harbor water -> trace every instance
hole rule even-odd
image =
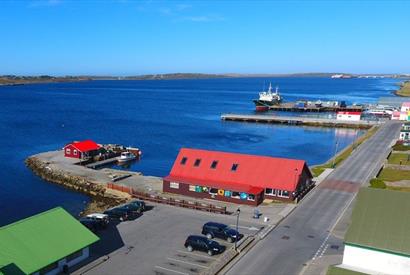
[[[273,85],[278,85],[285,100],[294,101],[299,99],[344,100],[351,103],[376,102],[379,96],[389,96],[396,87],[397,79],[338,79],[316,78],[236,78],[224,79],[149,81],[94,81],[71,83],[57,83],[14,86],[0,86],[0,159],[2,167],[0,171],[0,226],[56,206],[62,206],[76,216],[88,201],[86,196],[43,181],[34,175],[24,165],[25,158],[36,153],[59,149],[72,140],[92,139],[99,143],[114,143],[138,147],[143,151],[142,159],[125,168],[141,172],[146,175],[167,176],[180,147],[188,147],[281,157],[304,159],[311,165],[322,163],[332,157],[336,149],[341,150],[363,132],[351,129],[341,129],[279,125],[270,125],[220,121],[221,113],[253,113],[254,107],[252,99],[257,98],[259,91],[271,81]]]

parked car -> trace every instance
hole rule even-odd
[[[103,228],[100,221],[90,219],[86,217],[84,217],[79,219],[79,222],[93,232],[97,232],[99,230]]]
[[[93,220],[99,221],[103,227],[107,227],[109,223],[109,216],[107,214],[97,213],[93,213],[85,216],[87,218]]]
[[[124,204],[114,208],[119,209],[126,211],[127,211],[129,216],[132,216],[136,214],[140,214],[142,212],[141,208],[133,204]]]
[[[238,239],[239,240],[240,239],[240,235],[238,231],[224,224],[213,222],[209,222],[203,225],[202,233],[204,236],[205,234],[208,239],[217,238],[224,239],[231,243]]]
[[[128,219],[129,213],[130,212],[125,209],[116,208],[112,208],[105,211],[104,210],[104,214],[108,215],[109,219],[112,220],[116,220],[123,221]]]
[[[217,242],[212,240],[207,239],[207,238],[202,236],[190,235],[186,240],[184,245],[189,252],[191,252],[194,250],[202,251],[207,252],[209,256],[223,252],[225,249],[225,247],[221,245]]]
[[[135,200],[128,203],[129,204],[133,204],[141,208],[142,211],[145,211],[146,207],[146,205],[144,201],[139,200]]]

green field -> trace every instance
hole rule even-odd
[[[388,161],[388,163],[390,164],[394,164],[401,165],[399,164],[406,165],[410,165],[410,154],[397,153],[393,153],[389,156]]]
[[[396,94],[400,96],[404,96],[409,97],[410,95],[410,82],[408,81],[407,81],[403,83],[400,88],[396,93]]]
[[[400,170],[388,168],[384,168],[386,169],[383,169],[378,177],[381,180],[390,182],[404,180],[410,180],[410,170]]]

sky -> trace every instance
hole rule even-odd
[[[0,5],[0,74],[35,75],[45,74],[54,75],[113,75],[117,76],[182,72],[205,73],[290,73],[313,72],[380,73],[410,73],[410,1],[341,1],[284,1],[186,1],[76,0],[1,0]]]

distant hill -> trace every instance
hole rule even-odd
[[[57,77],[45,75],[39,76],[23,76],[7,75],[3,75],[1,76],[0,77],[0,85],[20,85],[38,83],[62,82],[75,82],[80,81],[91,80],[91,78],[82,76],[73,76]]]

